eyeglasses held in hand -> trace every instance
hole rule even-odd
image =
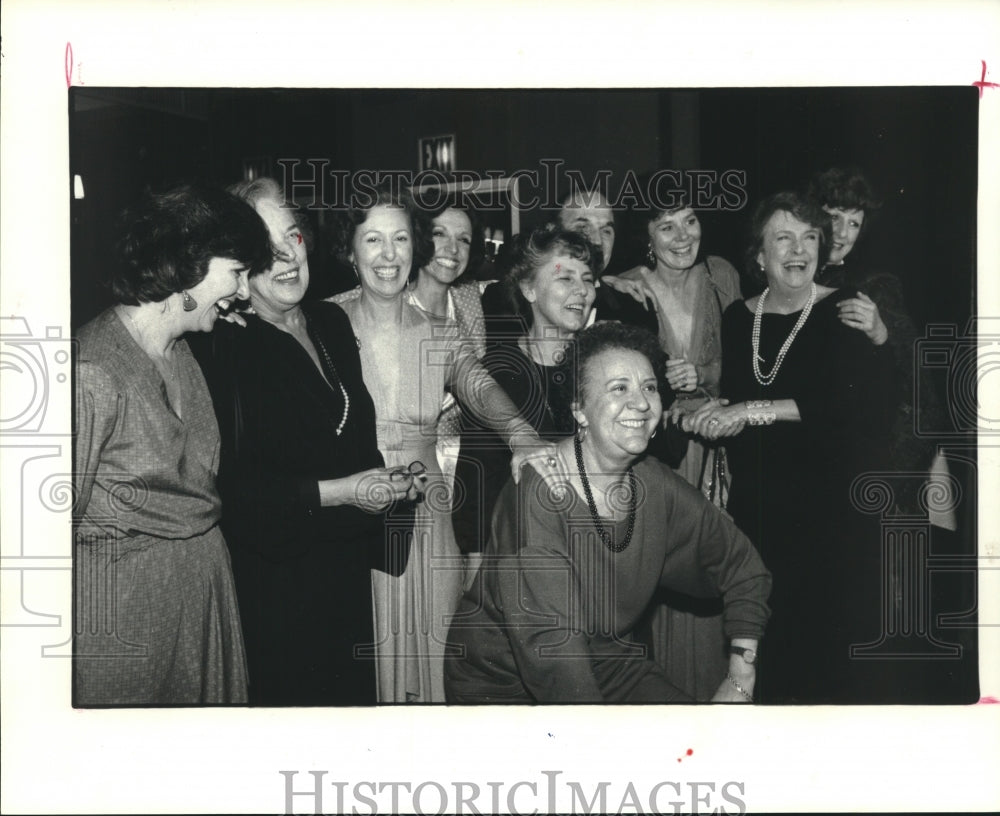
[[[390,479],[393,481],[399,481],[408,478],[412,478],[414,482],[413,488],[416,492],[416,497],[412,500],[416,503],[422,503],[424,495],[417,483],[417,479],[422,483],[427,481],[426,467],[421,461],[416,460],[404,467],[400,467],[390,471]]]

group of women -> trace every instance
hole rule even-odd
[[[736,270],[721,258],[704,256],[697,214],[688,206],[649,214],[649,257],[615,285],[648,302],[658,333],[615,322],[591,323],[603,253],[582,235],[554,224],[517,237],[501,282],[511,304],[507,320],[484,319],[480,283],[466,274],[481,252],[482,230],[475,213],[456,205],[424,214],[405,190],[381,188],[368,206],[340,212],[334,242],[339,259],[354,268],[359,286],[329,302],[307,302],[311,235],[274,181],[262,179],[221,192],[189,187],[147,198],[128,214],[112,282],[117,304],[80,331],[77,376],[77,611],[74,693],[77,705],[193,704],[336,705],[404,702],[839,701],[861,693],[846,651],[871,621],[848,608],[853,589],[870,589],[851,564],[868,564],[878,545],[855,523],[848,496],[853,475],[878,462],[880,431],[892,418],[890,331],[865,293],[818,284],[839,245],[827,211],[857,210],[853,203],[781,193],[761,202],[754,215],[748,260],[766,289],[744,302]],[[705,495],[706,474],[718,476],[722,445],[728,454],[728,513]],[[679,596],[706,601],[709,614],[692,614],[671,600]]]

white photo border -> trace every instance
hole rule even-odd
[[[912,3],[875,2],[646,4],[487,2],[476,3],[194,2],[59,2],[7,0],[2,23],[2,315],[24,317],[35,332],[69,327],[68,85],[307,87],[649,87],[889,85],[957,85],[1000,80],[1000,8],[988,2]],[[586,707],[332,710],[73,710],[69,704],[69,660],[40,658],[52,631],[10,624],[19,612],[18,570],[5,570],[2,596],[3,813],[281,812],[285,805],[285,770],[296,771],[295,790],[311,786],[309,771],[323,771],[327,811],[336,806],[336,782],[410,782],[535,783],[540,792],[551,771],[591,789],[603,779],[615,786],[614,807],[630,782],[642,798],[658,782],[743,784],[740,797],[749,811],[990,810],[1000,805],[1000,705],[835,709]],[[981,318],[1000,320],[1000,232],[986,227],[1000,222],[1000,88],[984,87],[980,104],[978,299]],[[23,555],[28,529],[57,554],[69,530],[33,523],[38,497],[17,498],[10,488],[28,466],[70,473],[69,436],[37,439],[37,464],[3,441],[3,557]],[[36,609],[69,611],[70,575],[37,558]],[[1000,699],[1000,623],[980,627],[981,694]],[[980,576],[980,620],[1000,622],[1000,572],[983,569]],[[998,447],[980,448],[980,496],[997,495]],[[984,498],[979,533],[981,554],[997,556],[997,531]],[[545,811],[546,798],[524,786],[514,803]],[[982,405],[998,405],[996,376],[980,381]],[[69,429],[69,403],[59,406],[61,427]],[[299,797],[296,810],[312,811],[312,801]]]

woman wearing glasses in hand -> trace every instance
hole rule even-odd
[[[399,579],[376,574],[374,588],[380,702],[444,702],[444,669],[447,629],[463,589],[464,561],[456,544],[451,519],[451,492],[442,472],[436,449],[444,392],[452,391],[464,407],[497,432],[512,451],[511,469],[516,479],[525,462],[547,475],[558,476],[554,447],[543,442],[479,362],[474,343],[462,338],[456,324],[433,319],[410,302],[405,291],[410,276],[430,261],[433,250],[425,214],[418,209],[409,193],[387,185],[377,188],[367,206],[354,206],[343,213],[334,245],[340,260],[354,267],[361,286],[360,296],[344,303],[361,357],[363,377],[375,404],[379,448],[390,466],[405,466],[417,460],[427,465],[425,499],[418,507],[409,567]]]
[[[376,443],[375,408],[363,381],[359,353],[349,321],[338,305],[303,301],[309,282],[307,236],[275,180],[263,179],[236,185],[232,192],[252,205],[267,227],[273,249],[273,263],[245,280],[254,314],[245,315],[246,327],[222,324],[199,355],[213,398],[224,444],[219,482],[224,508],[223,523],[231,549],[248,656],[251,705],[363,705],[377,701],[370,573],[373,568],[398,574],[405,567],[413,514],[407,519],[405,500],[416,498],[420,483],[410,472],[386,468]]]

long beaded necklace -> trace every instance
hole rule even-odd
[[[335,432],[337,436],[340,436],[347,422],[350,406],[350,398],[340,378],[329,354],[318,333],[307,319],[306,326],[308,335],[319,352],[327,378],[337,384],[342,395],[344,402],[343,414]]]
[[[630,497],[630,504],[627,529],[622,541],[617,544],[613,543],[611,534],[604,527],[601,521],[586,472],[583,458],[581,442],[578,435],[574,439],[574,451],[579,474],[593,522],[605,546],[612,552],[619,553],[625,550],[629,546],[633,533],[636,518],[637,500],[637,493],[636,482],[633,468],[629,467],[627,472],[629,477]]]
[[[795,325],[778,352],[773,369],[767,376],[763,374],[760,367],[762,360],[759,353],[762,319],[765,301],[769,291],[769,287],[759,296],[754,318],[752,333],[753,372],[756,379],[760,385],[769,385],[773,382],[790,347],[809,316],[816,300],[817,288],[815,282],[811,285],[810,295]]]

